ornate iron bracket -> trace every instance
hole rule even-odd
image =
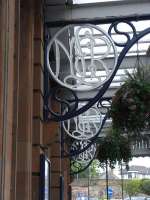
[[[86,158],[87,162],[82,162],[78,161],[88,155],[88,150],[91,151],[92,145],[95,145],[98,137],[105,123],[108,116],[107,112],[110,106],[104,106],[103,101],[106,100],[111,102],[111,98],[105,99],[103,96],[109,87],[121,64],[126,55],[131,48],[142,38],[148,34],[150,34],[150,27],[144,30],[137,33],[136,29],[133,23],[124,19],[123,21],[118,21],[111,24],[108,30],[108,34],[101,29],[97,28],[93,25],[83,25],[84,29],[88,28],[86,33],[85,31],[85,36],[78,35],[82,28],[81,27],[77,28],[77,33],[69,40],[70,50],[68,52],[66,48],[57,37],[64,31],[69,28],[73,31],[73,27],[70,25],[58,32],[54,37],[48,44],[46,51],[46,58],[48,65],[48,70],[51,74],[55,81],[61,85],[54,88],[50,88],[46,90],[44,100],[44,114],[46,121],[52,120],[57,121],[61,123],[61,135],[62,157],[68,157],[72,160],[71,163],[72,174],[78,173],[84,170],[91,164],[94,157]],[[103,108],[104,113],[101,114],[105,115],[97,131],[93,134],[85,137],[85,130],[83,131],[81,125],[85,124],[82,122],[79,129],[82,130],[80,134],[76,136],[76,135],[69,132],[69,128],[71,125],[69,120],[73,120],[75,123],[76,129],[75,129],[77,133],[77,117],[81,116],[79,120],[84,119],[84,113],[89,112],[96,104],[99,109]],[[95,46],[95,39],[93,36],[95,34],[93,30],[94,29],[99,32],[101,42],[104,42],[107,47],[107,49],[104,55],[101,59],[95,59],[93,49]],[[69,75],[68,74],[61,79],[60,79],[59,75],[61,66],[60,65],[60,60],[59,60],[61,52],[59,48],[64,51],[66,55],[69,60],[69,70],[71,71]],[[114,68],[110,73],[105,64],[103,58],[106,58],[112,47],[115,56],[114,63]],[[83,91],[84,86],[88,86],[86,90],[90,90],[97,87],[97,94],[93,97],[88,98],[84,99],[80,98],[79,99],[78,90]],[[85,46],[90,49],[91,63],[86,65],[86,57],[88,57],[85,52],[82,52],[81,44],[80,42],[85,39],[88,40],[88,44]],[[55,54],[57,54],[56,61],[56,71],[50,66],[49,55],[50,49],[55,45]],[[100,77],[96,75],[97,61],[101,67],[106,70],[106,74],[109,74],[104,81],[100,81]],[[67,133],[72,137],[71,141],[72,147],[71,144],[67,152],[65,149],[64,145],[66,141],[64,134],[63,126]],[[123,23],[128,26],[132,29],[131,34],[121,30],[119,30],[119,25]],[[126,38],[126,42],[117,42],[113,36],[114,31],[118,35]],[[88,75],[86,78],[86,67],[87,65],[92,81],[96,78],[96,82],[88,84]],[[123,47],[120,53],[117,57],[116,47]],[[87,103],[81,105],[84,100]],[[57,104],[57,107],[54,106],[53,102]],[[92,155],[96,154],[93,151]],[[77,143],[75,139],[79,140]],[[73,58],[73,52],[75,56]],[[87,142],[88,138],[90,140]],[[95,37],[98,39],[98,36]],[[76,143],[76,147],[74,146]]]
[[[121,44],[114,41],[115,45],[118,46],[122,46],[123,48],[121,52],[118,57],[117,62],[114,69],[108,79],[100,86],[96,95],[87,102],[87,104],[82,107],[78,107],[78,103],[80,100],[79,98],[74,91],[66,88],[66,90],[74,95],[74,105],[72,108],[72,104],[70,107],[70,100],[65,99],[63,103],[67,106],[68,110],[64,113],[62,115],[61,111],[58,115],[58,110],[57,112],[53,112],[49,106],[51,99],[55,99],[58,103],[62,103],[61,99],[56,97],[57,92],[54,88],[54,92],[50,89],[45,96],[45,104],[44,109],[46,114],[45,119],[45,120],[49,121],[47,120],[63,121],[74,117],[77,116],[86,111],[94,105],[100,99],[101,99],[107,90],[111,83],[124,58],[131,47],[139,40],[147,34],[150,33],[150,27],[145,30],[140,32],[141,33],[136,33],[136,30],[134,26],[131,22],[123,21],[123,23],[125,23],[129,25],[133,31],[132,39],[129,34],[118,30],[117,27],[122,21],[120,22],[116,22],[112,24],[111,25],[108,31],[109,34],[112,38],[112,29],[114,29],[115,30],[117,34],[125,36],[128,40],[124,43],[121,43]],[[57,43],[57,47],[58,49],[58,45]]]

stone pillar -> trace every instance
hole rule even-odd
[[[19,110],[18,112],[19,104],[19,70],[20,66],[19,62],[20,58],[19,59],[20,53],[20,0],[15,0],[15,44],[14,65],[14,82],[13,101],[13,121],[12,140],[12,161],[11,180],[11,200],[16,200],[16,194],[17,190],[16,186],[17,168],[17,145],[18,127],[18,120]]]
[[[11,151],[12,143],[12,129],[13,107],[13,81],[14,59],[14,35],[15,19],[14,14],[15,16],[15,0],[1,0],[0,5],[0,199],[5,200],[9,200],[10,198],[10,194],[11,172],[11,163],[12,155]]]
[[[18,114],[17,143],[17,151],[16,155],[17,159],[16,176],[16,200],[29,200],[33,197],[31,195],[32,167],[32,140],[33,106],[32,102],[33,100],[33,49],[34,27],[34,15],[33,2],[30,0],[20,0],[20,42],[19,46],[20,50],[19,61],[19,70],[18,74],[19,78],[18,103]]]

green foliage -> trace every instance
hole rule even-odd
[[[112,129],[112,131],[105,137],[100,139],[99,142],[97,150],[97,159],[99,160],[100,164],[100,165],[103,169],[106,165],[106,161],[110,168],[114,168],[114,167],[117,162],[122,163],[120,162],[125,162],[127,165],[131,158],[132,158],[130,146],[128,138],[122,135],[116,130]]]
[[[85,167],[80,163],[73,160],[71,162],[71,169],[70,169],[72,173],[76,173],[81,170],[83,169],[81,168]]]
[[[87,167],[87,169],[80,173],[78,175],[79,178],[88,178],[89,174],[89,169]]]
[[[94,178],[99,176],[99,173],[97,169],[99,168],[99,161],[97,160],[93,160],[92,164],[90,166],[90,177]]]
[[[129,196],[131,199],[131,197],[136,195],[141,192],[141,180],[129,180],[125,182],[124,188],[126,192]]]
[[[150,128],[150,66],[141,66],[139,67],[138,67],[136,72],[132,75],[128,73],[128,78],[115,95],[113,99],[111,108],[110,113],[111,118],[112,116],[113,122],[113,127],[114,127],[121,130],[122,132],[126,132],[131,135],[134,133],[134,136],[136,133],[136,135],[144,129],[146,128]]]
[[[99,161],[97,160],[93,160],[92,164],[88,167],[90,168],[88,168],[84,171],[79,174],[79,177],[82,178],[88,178],[89,175],[90,177],[93,178],[99,177],[99,172],[97,170],[99,166]]]
[[[150,195],[150,180],[149,179],[145,179],[141,181],[141,191],[145,194]]]
[[[137,195],[139,193],[143,193],[147,195],[150,195],[150,179],[144,179],[142,180],[129,180],[125,182],[124,188],[126,192],[129,196],[130,197]]]

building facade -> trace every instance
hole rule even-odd
[[[73,8],[67,4],[65,0],[61,1],[57,0],[50,1],[46,0],[1,0],[0,3],[0,200],[42,200],[43,190],[43,176],[41,154],[50,161],[49,167],[51,176],[48,182],[47,178],[45,195],[49,195],[53,200],[70,199],[71,190],[70,187],[71,180],[70,173],[70,161],[65,156],[62,160],[60,138],[60,127],[58,122],[50,121],[48,122],[44,120],[43,110],[44,106],[44,79],[45,75],[44,60],[45,31],[44,27],[45,17],[46,15],[48,25],[49,21],[53,27],[57,29],[56,24],[59,20],[59,28],[63,25],[73,22],[77,22],[82,18],[89,18],[89,21],[95,23],[93,19],[97,17],[104,18],[112,13],[116,15],[132,15],[135,11],[139,14],[149,15],[149,0],[144,0],[143,2],[137,1],[136,5],[134,0],[130,3],[126,0],[127,4],[121,7],[116,3],[109,7],[107,3],[102,6],[92,5],[86,8],[82,6],[76,6]],[[53,109],[57,110],[58,106],[56,102],[51,101]],[[50,81],[50,87],[56,84]],[[47,2],[47,10],[45,10],[45,2]],[[67,21],[63,24],[64,20]]]
[[[0,200],[27,200],[42,199],[41,194],[41,182],[40,155],[43,154],[50,160],[51,164],[51,191],[51,199],[60,199],[60,195],[64,196],[65,199],[68,199],[68,195],[70,179],[69,172],[69,163],[67,159],[61,160],[60,157],[61,152],[60,147],[60,141],[58,131],[58,123],[53,122],[45,123],[43,119],[43,103],[44,89],[43,85],[44,67],[44,57],[43,46],[44,42],[43,35],[43,0],[2,0],[0,3],[0,82]],[[64,191],[60,194],[60,187],[61,177],[65,177],[63,179]]]
[[[124,169],[122,173],[123,174],[123,178],[126,179],[149,179],[150,177],[150,168],[143,166],[133,166],[135,165],[131,166],[130,167],[128,171]]]

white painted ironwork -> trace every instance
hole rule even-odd
[[[94,107],[92,107],[85,112],[81,114],[76,117],[70,119],[63,122],[62,121],[63,127],[63,128],[68,135],[75,139],[80,140],[86,140],[90,139],[96,135],[101,127],[102,121],[102,116],[98,108]]]
[[[74,160],[79,163],[83,164],[87,164],[88,163],[94,158],[96,150],[96,144],[92,144],[88,149],[81,153],[76,156],[73,157],[73,161]],[[90,142],[89,140],[85,141],[78,141],[76,140],[72,145],[71,150],[78,150],[78,149],[80,145],[80,149],[82,149],[86,147]]]
[[[114,70],[117,62],[117,51],[115,46],[112,40],[108,34],[104,30],[97,26],[89,24],[81,26],[69,25],[65,27],[58,31],[50,41],[47,47],[47,66],[50,73],[55,80],[61,85],[75,91],[85,91],[94,89],[103,85],[107,81],[108,81]],[[50,52],[52,48],[55,53],[56,63],[52,68],[49,58],[50,58]],[[106,60],[110,53],[113,57],[113,61],[111,66],[107,66]],[[61,64],[62,57],[68,61],[68,64]],[[68,45],[64,44],[61,40],[65,39],[63,38],[68,39]],[[105,72],[105,77],[101,78],[101,71]]]

